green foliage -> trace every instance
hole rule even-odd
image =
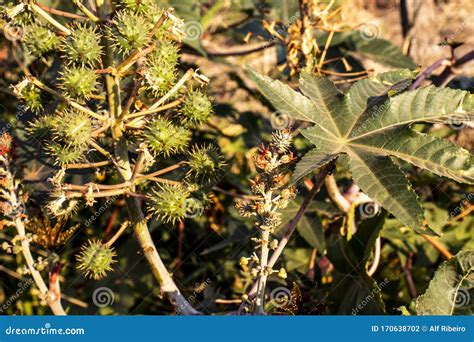
[[[19,92],[19,97],[23,100],[26,107],[36,113],[38,113],[43,109],[44,99],[41,90],[31,85],[27,85]]]
[[[431,229],[423,226],[423,210],[409,182],[391,158],[395,157],[442,176],[448,177],[460,182],[474,183],[474,166],[473,159],[469,152],[450,143],[428,135],[418,133],[408,128],[411,124],[419,122],[449,122],[453,120],[469,120],[474,111],[473,95],[464,91],[431,87],[405,92],[392,97],[387,94],[398,83],[414,76],[412,72],[403,70],[386,73],[355,83],[346,94],[340,93],[330,80],[303,72],[300,81],[301,94],[278,81],[273,81],[250,70],[251,75],[261,91],[276,108],[296,119],[310,122],[314,125],[301,131],[302,135],[317,147],[306,154],[296,168],[294,178],[298,179],[310,172],[319,168],[343,152],[351,158],[349,164],[355,181],[365,193],[397,217],[400,221],[418,232],[432,233]]]
[[[474,251],[470,250],[466,250],[461,252],[449,260],[441,264],[430,283],[425,293],[416,300],[416,313],[420,315],[472,315],[474,312],[474,303],[473,299],[474,293]]]
[[[39,288],[33,284],[18,297],[16,272],[26,279],[33,279],[21,253],[21,241],[13,217],[24,223],[35,267],[46,284],[57,269],[63,294],[88,303],[98,286],[106,285],[116,295],[113,305],[80,307],[61,300],[67,314],[194,314],[192,307],[207,315],[238,311],[237,299],[256,307],[249,290],[261,276],[267,275],[263,309],[268,315],[367,314],[472,314],[472,254],[474,239],[472,155],[456,145],[472,150],[471,129],[473,114],[472,94],[455,89],[473,90],[471,85],[459,76],[445,88],[427,87],[409,91],[417,72],[402,69],[379,75],[387,66],[427,70],[426,59],[414,61],[397,46],[398,26],[383,39],[379,34],[390,29],[391,16],[368,38],[363,23],[348,22],[336,12],[345,3],[337,0],[328,12],[323,9],[330,1],[320,1],[308,12],[310,29],[303,35],[298,1],[277,1],[113,0],[96,12],[89,1],[61,2],[45,0],[37,4],[83,17],[78,20],[48,11],[40,15],[31,3],[16,1],[1,8],[0,26],[5,36],[0,72],[5,91],[0,92],[0,127],[11,134],[0,135],[0,197],[1,263],[8,272],[0,284],[0,306],[17,297],[3,313],[19,315],[52,314]],[[278,111],[271,113],[264,98],[255,93],[242,66],[248,63],[293,87],[301,77],[298,91],[256,74],[252,75]],[[286,235],[290,237],[274,266],[264,267],[263,249],[270,259]],[[464,70],[443,65],[422,82],[429,85],[446,73]],[[340,204],[322,175],[328,170],[348,208]],[[291,301],[282,307],[274,297],[275,290],[291,293]],[[462,54],[462,47],[451,53],[446,44],[444,57],[458,59]],[[425,234],[422,223],[442,235],[428,240]],[[420,56],[418,42],[410,46],[410,55]],[[387,209],[365,212],[365,206],[379,208],[372,199]],[[315,185],[320,188],[312,201],[306,202]],[[158,267],[145,265],[149,260],[162,260]],[[185,298],[191,305],[176,305],[176,300]],[[7,89],[9,84],[19,100],[19,105]],[[127,273],[112,271],[116,264]],[[409,33],[416,40],[416,25]],[[278,63],[267,56],[277,53]],[[283,39],[272,35],[271,26]],[[376,16],[383,11],[376,3]]]

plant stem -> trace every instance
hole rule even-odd
[[[33,84],[42,90],[45,91],[50,94],[67,103],[73,107],[84,112],[93,118],[104,121],[108,119],[104,117],[83,106],[76,102],[66,97],[43,83],[36,78],[31,76],[28,76],[28,80]]]
[[[134,231],[140,245],[154,275],[160,286],[161,291],[167,296],[176,309],[176,313],[186,315],[197,315],[201,313],[194,309],[188,301],[183,296],[171,277],[157,251],[150,234],[145,219],[141,210],[141,202],[136,198],[128,198],[126,201],[127,207],[131,218],[134,219]]]
[[[67,28],[58,22],[53,18],[45,11],[35,3],[31,3],[30,6],[34,12],[35,12],[40,16],[42,17],[51,24],[66,35],[70,35],[71,31]]]
[[[326,189],[330,198],[336,205],[340,210],[346,213],[351,209],[351,204],[340,192],[335,179],[334,175],[328,175],[325,179],[325,183]]]
[[[268,230],[264,230],[261,234],[261,246],[260,265],[261,269],[259,273],[259,277],[257,283],[256,305],[255,314],[258,315],[262,315],[265,313],[264,308],[265,291],[267,276],[268,278],[267,269],[269,249],[268,246],[268,241],[270,237],[270,234]]]
[[[421,234],[422,237],[443,255],[443,257],[447,260],[451,259],[453,256],[446,248],[433,237],[423,234]]]
[[[164,103],[166,102],[166,100],[176,93],[188,80],[192,78],[195,73],[194,69],[189,69],[175,85],[169,90],[167,94],[166,94],[155,103],[151,106],[148,109],[148,111],[155,109],[159,107]]]
[[[49,289],[41,275],[39,271],[35,268],[34,263],[35,263],[33,257],[31,253],[28,239],[26,236],[26,232],[24,224],[21,217],[17,217],[14,221],[19,237],[20,237],[22,253],[26,262],[28,268],[31,274],[33,279],[37,286],[41,294],[46,300],[54,315],[67,315],[62,307],[60,300],[60,295],[56,296],[51,296]]]
[[[189,315],[197,315],[201,313],[194,309],[191,305],[181,293],[171,277],[159,255],[148,229],[145,217],[141,208],[141,203],[139,199],[134,197],[127,197],[126,202],[130,219],[132,223],[134,232],[148,262],[154,276],[160,286],[161,291],[166,294],[169,299],[174,306],[178,314]],[[118,169],[125,181],[130,180],[133,174],[128,157],[128,146],[122,139],[116,146],[116,155],[121,165]]]
[[[85,7],[80,0],[73,0],[74,4],[92,21],[95,22],[99,21],[99,18],[93,14],[90,10]]]
[[[63,11],[40,4],[37,4],[38,7],[49,13],[58,15],[69,18],[80,19],[84,20],[85,18],[87,21],[87,17],[82,16],[77,14]]]
[[[257,282],[257,289],[256,300],[255,315],[262,315],[265,313],[264,309],[265,291],[266,283],[268,276],[268,270],[267,266],[268,262],[269,248],[270,231],[266,228],[261,231],[260,246],[261,247],[260,262],[259,264],[260,268],[259,276]],[[271,207],[272,202],[272,198],[273,192],[269,190],[265,195],[265,207]]]
[[[319,191],[323,183],[325,178],[329,173],[335,164],[335,160],[333,160],[321,171],[320,171],[312,188],[301,205],[298,211],[292,220],[289,222],[284,235],[274,252],[272,254],[267,264],[268,269],[273,267],[289,241],[292,235],[295,230],[298,223],[303,216],[307,208],[315,196]],[[258,283],[255,283],[248,294],[248,299],[251,300],[256,296],[258,288]],[[246,306],[247,303],[243,303],[238,310],[240,314]]]

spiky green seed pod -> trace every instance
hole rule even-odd
[[[26,107],[33,112],[38,113],[43,110],[43,104],[45,101],[42,91],[38,88],[33,85],[29,84],[22,88],[19,97],[23,100]]]
[[[56,123],[57,118],[52,115],[45,115],[38,118],[31,122],[27,130],[27,132],[37,139],[51,139],[51,132],[52,128]]]
[[[157,116],[149,125],[144,133],[144,138],[153,154],[156,156],[162,156],[167,157],[171,155],[184,152],[191,138],[191,132],[184,127],[175,125],[171,121]]]
[[[186,122],[191,125],[198,125],[204,122],[206,122],[213,112],[212,104],[208,96],[201,91],[202,90],[196,89],[188,92],[185,99],[184,104],[180,112],[183,116]]]
[[[182,221],[186,216],[187,212],[188,198],[190,194],[186,188],[182,186],[178,186],[163,184],[159,188],[152,190],[152,194],[150,196],[149,211],[159,219],[165,223],[171,223],[173,224],[178,221]]]
[[[120,11],[113,20],[114,26],[111,33],[114,48],[123,55],[127,55],[133,50],[141,48],[148,42],[148,34],[152,28],[150,24],[141,16],[128,11]]]
[[[0,6],[0,12],[1,16],[6,18],[10,23],[12,25],[18,25],[23,27],[25,26],[34,24],[37,16],[31,11],[29,7],[21,3],[17,5],[14,3],[9,2],[6,6]]]
[[[112,265],[117,261],[113,259],[117,255],[113,248],[107,246],[96,240],[89,240],[88,243],[81,247],[81,252],[76,257],[76,259],[79,263],[77,268],[83,271],[86,277],[97,280],[104,277],[108,272],[113,270]]]
[[[62,165],[77,163],[83,160],[84,156],[88,149],[87,145],[76,146],[54,142],[48,142],[45,147],[46,152],[54,158],[55,164]]]
[[[177,77],[177,66],[179,58],[179,51],[176,45],[172,41],[164,40],[157,49],[150,54],[146,62],[145,79],[146,89],[155,96],[161,96],[168,92],[174,84]]]
[[[39,57],[44,55],[54,50],[59,46],[60,42],[60,38],[51,30],[44,26],[37,25],[33,25],[26,28],[22,39],[26,46],[28,52],[34,56]]]
[[[189,169],[186,176],[193,182],[204,184],[211,184],[219,181],[223,175],[224,169],[226,164],[225,160],[217,146],[209,145],[201,147],[194,146],[189,154]]]
[[[155,1],[153,0],[120,0],[120,7],[122,8],[136,13],[145,14],[149,12],[153,9],[155,8]]]
[[[62,77],[60,78],[61,86],[64,90],[67,95],[74,98],[82,98],[89,99],[92,94],[96,92],[97,84],[97,75],[94,70],[81,67],[68,67],[61,73]]]
[[[71,35],[65,38],[62,45],[62,49],[65,54],[65,59],[68,64],[72,64],[92,67],[96,66],[100,60],[102,53],[102,47],[100,43],[101,36],[97,33],[96,28],[84,25],[85,24],[78,24],[71,29]]]
[[[88,142],[92,140],[92,122],[89,116],[82,112],[74,110],[64,110],[58,118],[54,128],[54,134],[55,138],[68,145],[77,147],[87,145]]]

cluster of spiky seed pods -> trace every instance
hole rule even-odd
[[[213,114],[212,104],[205,92],[206,77],[193,70],[181,74],[179,66],[179,44],[183,38],[183,22],[172,14],[172,9],[164,10],[151,0],[119,0],[105,15],[74,1],[81,19],[56,19],[32,2],[6,6],[2,17],[11,24],[22,28],[23,51],[25,55],[45,65],[27,74],[25,78],[13,87],[14,93],[35,116],[28,128],[29,133],[43,143],[44,149],[60,170],[50,179],[54,186],[48,214],[62,220],[74,214],[82,197],[87,205],[93,205],[97,198],[128,194],[138,189],[147,199],[150,214],[165,223],[174,223],[187,217],[190,203],[208,203],[207,192],[222,177],[225,163],[217,146],[197,143],[195,129]],[[98,184],[92,186],[68,184],[68,170],[80,165],[92,164],[97,161],[107,166],[109,171],[123,178],[128,168],[133,177],[113,186]],[[77,259],[85,274],[93,278],[100,278],[111,268],[115,254],[109,245],[90,239]],[[169,165],[172,159],[183,173],[180,181],[159,179],[153,176],[160,167]],[[116,152],[125,144],[126,159],[135,159],[135,164],[121,165],[124,155]]]

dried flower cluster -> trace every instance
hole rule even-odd
[[[257,198],[251,202],[242,201],[236,204],[240,214],[245,217],[256,217],[256,226],[260,232],[260,238],[255,238],[256,250],[260,249],[260,257],[255,253],[249,258],[241,257],[240,264],[244,270],[259,281],[259,289],[255,309],[256,314],[262,314],[265,286],[267,277],[273,273],[278,273],[279,277],[287,278],[285,269],[275,270],[267,266],[269,249],[275,249],[278,245],[278,241],[274,239],[270,241],[271,235],[281,223],[281,214],[280,210],[286,208],[290,201],[296,197],[296,191],[294,187],[285,188],[287,173],[291,164],[295,159],[293,154],[289,151],[292,143],[292,137],[289,129],[275,131],[272,135],[272,139],[268,146],[261,147],[254,159],[259,173],[251,182],[251,190]]]

